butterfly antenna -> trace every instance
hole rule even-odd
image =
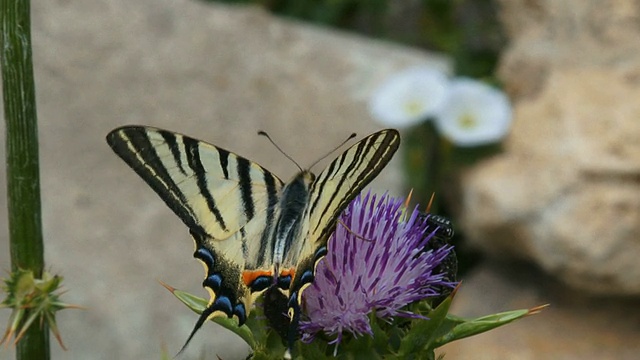
[[[345,144],[352,139],[358,135],[355,133],[353,133],[337,146],[324,155],[309,166],[309,169],[313,168],[315,165],[326,158],[340,148]]]
[[[260,130],[259,132],[258,130],[258,135],[265,136],[276,148],[278,150],[287,158],[295,164],[302,173],[303,170],[296,161],[280,148],[265,131]]]
[[[356,233],[347,225],[340,219],[338,219],[338,223],[342,225],[346,230],[357,238],[369,242],[373,240],[369,239],[368,239]]]

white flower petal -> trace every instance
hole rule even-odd
[[[481,82],[466,78],[458,78],[451,82],[449,95],[445,103],[441,108],[435,119],[435,124],[440,132],[458,146],[476,146],[499,141],[505,136],[509,129],[512,118],[512,111],[510,103],[505,94],[499,90]]]
[[[385,126],[398,127],[406,127],[425,120],[436,113],[439,109],[446,97],[448,86],[448,79],[444,73],[431,67],[422,66],[407,69],[396,74],[383,83],[373,94],[369,103],[369,109],[373,117]]]

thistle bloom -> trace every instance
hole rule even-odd
[[[407,69],[394,75],[379,87],[372,96],[369,103],[369,109],[373,117],[384,125],[401,128],[409,126],[425,120],[436,113],[446,98],[448,87],[448,80],[444,73],[433,68],[422,66]]]
[[[318,264],[314,282],[305,292],[306,320],[301,322],[302,341],[311,342],[319,331],[336,337],[331,343],[340,343],[344,330],[359,336],[366,334],[373,335],[368,316],[374,309],[376,316],[385,319],[396,316],[418,318],[423,316],[401,310],[406,304],[439,295],[438,291],[442,286],[453,287],[453,283],[445,281],[443,273],[435,273],[435,269],[451,251],[450,245],[431,250],[425,247],[433,237],[437,227],[428,226],[425,217],[421,217],[416,209],[409,215],[403,211],[403,201],[385,195],[377,199],[374,194],[356,197],[342,214],[334,234],[328,244],[328,255]]]
[[[505,136],[509,128],[512,117],[511,107],[508,99],[504,93],[484,83],[467,78],[458,78],[451,81],[449,93],[446,101],[435,118],[435,123],[440,133],[459,146],[473,146],[482,145],[498,141]]]

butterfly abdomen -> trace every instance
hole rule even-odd
[[[281,213],[275,228],[273,243],[274,264],[278,266],[282,264],[284,259],[284,254],[290,253],[292,244],[299,239],[305,228],[303,220],[308,203],[310,185],[315,180],[315,175],[308,171],[302,171],[293,178],[283,189],[280,204]]]

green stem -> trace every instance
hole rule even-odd
[[[5,122],[6,120],[6,153],[8,206],[11,262],[12,270],[22,269],[31,270],[37,278],[41,278],[44,267],[44,248],[42,236],[37,123],[30,29],[30,0],[0,0],[0,15],[2,27],[2,48],[1,65]],[[17,359],[50,359],[48,326],[42,326],[36,321],[37,326],[32,326],[17,345],[16,352]]]
[[[416,126],[406,133],[404,145],[405,149],[405,167],[408,171],[408,182],[413,191],[412,203],[419,203],[421,206],[420,210],[424,211],[433,193],[435,196],[434,201],[429,212],[438,213],[441,194],[442,159],[440,138],[431,120],[424,123]]]

